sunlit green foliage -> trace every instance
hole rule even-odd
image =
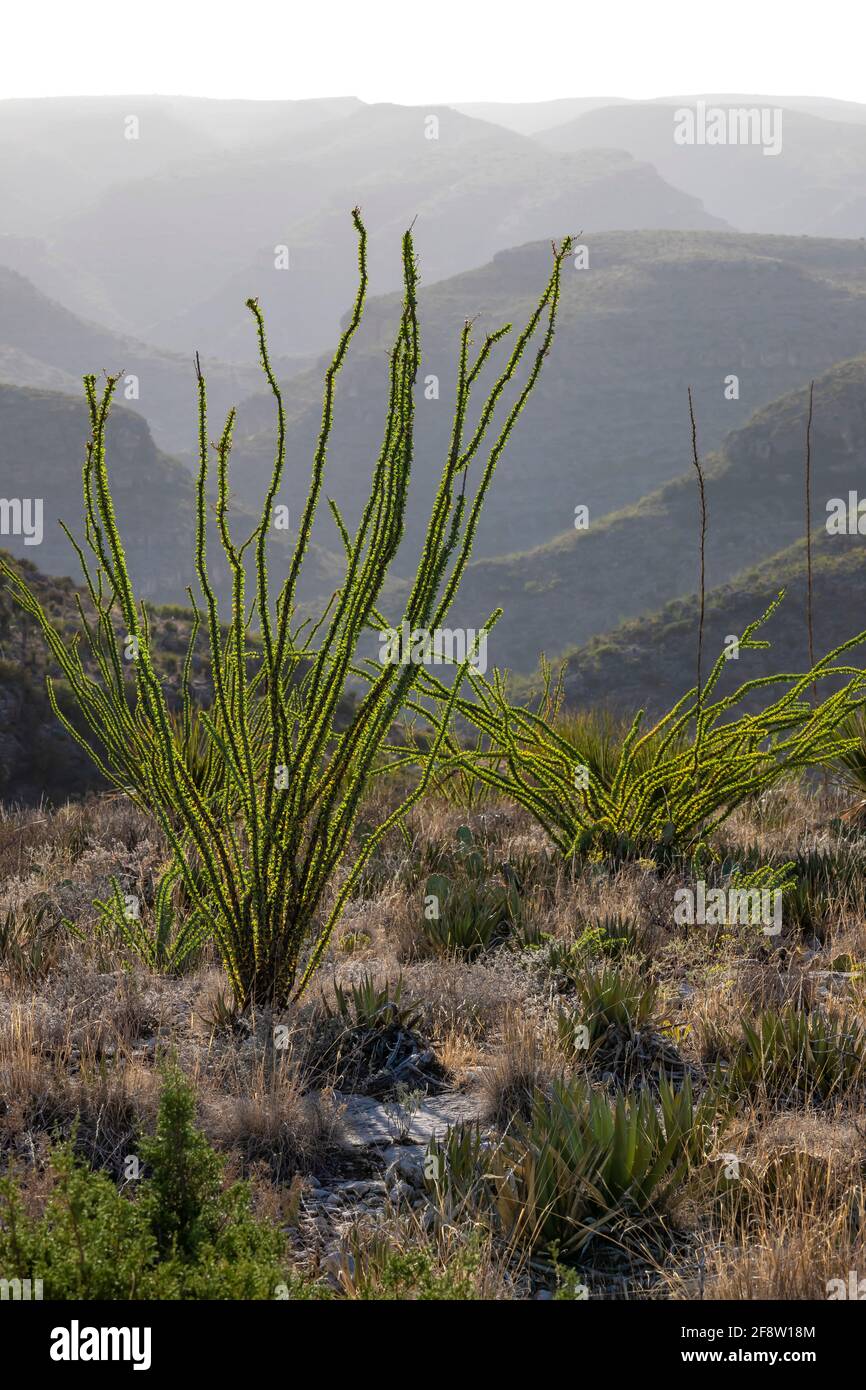
[[[651,728],[642,732],[643,710],[638,713],[612,759],[611,742],[592,731],[586,749],[581,743],[582,721],[561,722],[562,683],[552,684],[548,667],[544,697],[537,711],[511,704],[503,674],[495,670],[490,681],[473,669],[468,676],[474,698],[459,696],[456,711],[488,739],[488,751],[480,755],[468,748],[453,759],[473,768],[477,776],[524,806],[539,820],[564,855],[608,855],[615,858],[646,856],[662,861],[675,852],[692,850],[739,805],[803,768],[827,763],[852,747],[844,723],[866,702],[866,671],[843,663],[845,654],[866,639],[864,632],[829,653],[806,674],[784,674],[750,680],[725,697],[712,699],[728,658],[723,651],[700,691],[694,686]],[[739,638],[739,653],[769,645],[753,635],[775,610],[779,598]],[[780,685],[783,689],[755,713],[743,708],[745,702]],[[812,703],[811,692],[823,680],[836,687],[821,702]],[[446,692],[428,677],[425,688],[442,702]]]
[[[195,942],[206,924],[222,957],[238,1005],[281,1002],[307,985],[371,854],[428,788],[468,663],[459,668],[438,729],[421,758],[420,772],[401,802],[355,845],[353,834],[361,800],[372,776],[406,765],[406,758],[382,756],[391,729],[418,684],[419,665],[366,658],[362,639],[388,626],[377,604],[402,536],[414,446],[415,386],[421,359],[417,304],[417,271],[411,231],[402,238],[403,306],[390,360],[387,416],[366,507],[353,537],[333,500],[327,499],[346,554],[345,580],[316,624],[296,617],[297,583],[322,495],[338,374],[363,313],[367,283],[366,233],[357,209],[353,215],[359,241],[359,286],[355,304],[325,377],[322,422],[289,570],[274,601],[268,567],[268,538],[286,463],[286,422],[281,392],[270,361],[260,306],[250,299],[263,369],[277,409],[277,444],[273,471],[258,526],[241,542],[232,536],[229,523],[229,462],[236,413],[230,411],[217,444],[210,445],[205,381],[198,366],[199,452],[196,569],[202,594],[182,675],[182,716],[174,722],[155,664],[148,613],[134,592],[115,515],[106,456],[106,426],[118,377],[109,377],[100,395],[94,375],[84,379],[92,431],[83,469],[85,542],[75,542],[90,601],[79,603],[80,631],[68,641],[21,573],[3,565],[14,598],[36,620],[90,733],[86,739],[62,712],[52,690],[54,712],[113,784],[127,790],[157,818],[171,848],[170,885],[186,892]],[[509,325],[489,334],[472,361],[470,321],[461,336],[453,428],[417,569],[398,625],[430,632],[440,628],[460,584],[493,472],[551,346],[560,291],[560,270],[571,244],[567,239],[554,253],[551,277],[465,439],[472,387]],[[223,624],[207,563],[210,456],[216,452],[216,525],[232,586],[231,614]],[[188,676],[199,625],[207,637],[213,705],[194,713]],[[529,364],[491,444],[486,442],[505,388],[512,382],[538,329]],[[127,940],[152,963],[178,955],[156,939],[148,943],[136,930]],[[347,688],[361,675],[367,684],[347,723],[343,718]],[[483,446],[488,450],[474,494],[468,488],[469,468]],[[157,912],[155,931],[164,935],[166,916]],[[78,646],[82,639],[91,656],[86,668]]]

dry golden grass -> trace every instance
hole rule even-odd
[[[564,1060],[550,1035],[540,1034],[537,1023],[518,1012],[509,1012],[504,1019],[501,1036],[491,1056],[481,1071],[481,1091],[486,1119],[504,1132],[516,1117],[527,1118],[536,1088],[547,1088],[552,1080],[564,1071]]]

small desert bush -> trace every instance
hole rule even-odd
[[[243,1183],[223,1186],[223,1162],[194,1124],[194,1095],[180,1074],[169,1072],[162,1091],[155,1135],[140,1142],[140,1155],[148,1171],[132,1196],[123,1195],[105,1173],[94,1171],[77,1159],[70,1144],[56,1146],[50,1157],[52,1188],[39,1215],[28,1213],[19,1183],[11,1176],[0,1181],[0,1265],[6,1278],[42,1279],[45,1297],[52,1300],[212,1299],[261,1299],[273,1297],[280,1281],[283,1240],[279,1231],[254,1218],[248,1186]]]

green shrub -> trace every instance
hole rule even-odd
[[[71,1143],[55,1147],[51,1155],[52,1187],[40,1216],[26,1211],[21,1191],[12,1177],[0,1180],[0,1266],[6,1278],[42,1279],[45,1298],[55,1300],[206,1299],[264,1299],[274,1297],[282,1276],[283,1235],[252,1216],[248,1186],[242,1182],[223,1188],[223,1161],[193,1124],[194,1098],[189,1086],[176,1072],[168,1072],[161,1095],[155,1136],[139,1146],[149,1170],[133,1196],[122,1195],[107,1174],[93,1171],[76,1158]]]

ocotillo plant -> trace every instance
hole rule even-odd
[[[365,662],[367,687],[344,729],[336,718],[361,659],[355,656],[365,629],[384,625],[376,603],[401,539],[413,457],[415,384],[420,362],[416,264],[411,231],[402,238],[403,306],[390,360],[388,410],[367,504],[353,537],[334,503],[327,499],[346,553],[346,578],[315,626],[296,620],[296,589],[322,493],[333,416],[336,379],[363,313],[367,281],[366,233],[357,208],[353,214],[359,245],[359,286],[351,317],[325,375],[322,420],[307,494],[287,575],[273,602],[268,567],[268,534],[286,460],[285,414],[257,301],[249,299],[264,373],[276,404],[277,438],[274,467],[258,525],[240,544],[230,532],[228,473],[235,413],[231,410],[216,446],[216,526],[232,579],[231,613],[223,626],[207,563],[209,441],[206,384],[198,365],[199,451],[196,561],[214,694],[213,706],[197,714],[211,747],[207,778],[201,776],[202,748],[192,766],[189,660],[184,675],[182,721],[172,721],[155,668],[146,609],[136,598],[115,516],[106,453],[106,425],[117,379],[109,377],[100,395],[93,375],[84,379],[92,427],[83,470],[85,543],[74,542],[87,585],[91,611],[80,605],[81,629],[95,674],[84,668],[76,639],[67,643],[23,578],[5,569],[17,601],[36,618],[92,736],[84,739],[63,716],[48,682],[55,713],[115,785],[129,789],[158,819],[173,851],[167,874],[183,886],[199,923],[209,923],[239,1006],[281,1003],[306,985],[369,855],[426,789],[468,661],[461,667],[416,782],[398,806],[355,847],[353,833],[362,795],[374,770],[381,770],[383,743],[420,677],[417,663]],[[559,299],[561,266],[572,245],[568,239],[554,250],[551,277],[481,408],[476,427],[467,432],[467,409],[478,375],[510,325],[489,333],[471,361],[471,323],[465,322],[460,345],[453,428],[421,555],[402,619],[410,629],[436,630],[447,612],[461,580],[492,474],[551,345]],[[529,367],[490,443],[496,409],[533,339]],[[134,668],[134,700],[128,700],[117,626]],[[467,471],[483,447],[487,454],[473,496],[467,493]],[[247,599],[247,557],[254,557],[254,594]]]
[[[615,856],[642,854],[664,860],[671,851],[691,851],[743,801],[764,791],[793,771],[829,762],[855,746],[846,724],[866,703],[866,671],[840,662],[845,653],[866,640],[864,631],[823,658],[804,674],[783,674],[750,680],[725,698],[711,700],[727,660],[723,651],[702,687],[695,685],[651,728],[641,732],[644,711],[639,711],[623,741],[617,766],[608,780],[603,780],[555,725],[562,696],[562,676],[555,685],[546,666],[544,695],[538,711],[511,704],[502,672],[494,671],[491,681],[474,670],[467,676],[475,699],[461,695],[447,706],[487,738],[485,751],[459,751],[453,738],[448,743],[450,765],[471,768],[478,777],[523,805],[539,820],[563,854],[598,853]],[[739,639],[739,651],[770,646],[753,635],[780,603],[781,594]],[[780,686],[783,691],[756,713],[738,711],[748,696]],[[829,678],[839,687],[814,707],[805,697],[809,687]],[[436,697],[444,713],[449,692],[425,672],[421,692]],[[432,722],[441,734],[442,716]]]

